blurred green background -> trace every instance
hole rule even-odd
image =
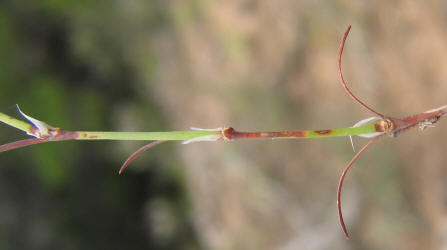
[[[70,130],[154,131],[181,130],[191,127],[212,128],[230,125],[241,130],[269,130],[322,129],[349,126],[371,115],[352,101],[337,82],[337,56],[339,43],[348,24],[354,25],[345,47],[344,62],[345,77],[357,97],[386,115],[401,117],[446,104],[447,76],[447,4],[443,1],[273,1],[239,0],[220,1],[202,0],[189,1],[125,0],[97,1],[89,0],[43,1],[3,0],[0,4],[0,111],[18,117],[14,104],[18,103],[26,113],[55,126]],[[191,144],[186,146],[176,142],[161,145],[147,152],[131,164],[123,176],[116,175],[120,165],[142,142],[61,142],[38,145],[0,154],[0,249],[388,249],[447,249],[447,144],[446,125],[443,120],[435,127],[422,132],[414,130],[395,139],[385,138],[368,150],[355,165],[346,180],[342,199],[345,217],[352,239],[346,242],[339,226],[335,201],[338,178],[343,168],[354,154],[347,138],[303,140],[263,140]],[[25,137],[22,133],[6,126],[0,126],[0,144]],[[356,138],[357,148],[367,141]]]

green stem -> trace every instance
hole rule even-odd
[[[2,122],[8,125],[23,131],[27,133],[30,132],[31,128],[35,127],[31,124],[21,120],[19,120],[15,118],[0,112],[0,122]]]
[[[148,141],[153,140],[188,140],[200,137],[209,136],[220,135],[221,131],[181,131],[159,132],[113,132],[91,131],[78,131],[79,136],[75,140],[144,140]]]
[[[214,130],[210,131],[205,130],[201,130],[197,131],[194,130],[190,131],[182,131],[160,132],[113,132],[91,131],[79,131],[75,132],[78,136],[71,137],[72,139],[81,140],[148,140],[146,141],[155,140],[188,140],[200,137],[214,136],[218,136],[222,132]],[[8,125],[28,133],[36,127],[29,123],[15,118],[0,112],[0,121]]]
[[[375,124],[364,125],[364,126],[326,130],[316,130],[284,132],[238,132],[231,128],[210,130],[173,131],[167,132],[115,132],[93,131],[82,131],[72,132],[48,127],[51,136],[50,140],[139,140],[149,141],[156,140],[208,141],[212,141],[220,139],[227,139],[231,140],[235,139],[252,138],[297,138],[302,137],[307,138],[324,137],[347,136],[367,134],[376,132]],[[0,112],[0,121],[25,132],[29,135],[31,131],[38,129],[35,125],[29,123],[4,114]],[[34,123],[38,123],[42,126],[47,126],[46,124],[28,116],[23,114],[27,119]],[[35,135],[33,132],[31,135]]]
[[[189,140],[202,137],[204,140],[221,136],[222,131],[218,130],[193,130],[191,131],[152,132],[114,132],[92,131],[83,131],[73,132],[78,135],[70,138],[80,140],[164,140]],[[306,137],[308,138],[323,137],[346,136],[357,135],[372,133],[376,132],[374,124],[371,124],[362,126],[350,128],[343,128],[328,130],[313,131],[277,132],[269,132],[265,133],[261,132],[256,132],[252,133],[248,132],[236,132],[239,134],[233,139],[252,138],[260,138],[264,137],[271,138],[285,138]],[[29,134],[30,130],[35,129],[35,126],[27,122],[12,117],[0,112],[0,121],[25,132]],[[279,132],[282,136],[276,136]]]
[[[358,126],[360,127],[341,128],[329,130],[327,132],[329,133],[323,133],[316,131],[307,131],[307,133],[306,137],[310,138],[327,137],[346,136],[350,136],[366,134],[373,133],[377,132],[375,126],[375,124],[367,124],[369,125]]]

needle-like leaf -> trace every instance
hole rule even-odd
[[[348,164],[342,173],[341,177],[340,178],[338,187],[337,192],[337,204],[340,223],[342,227],[344,233],[347,239],[348,238],[349,240],[349,235],[345,225],[342,213],[341,204],[341,193],[344,180],[346,175],[350,168],[353,164],[367,148],[384,135],[384,134],[376,136],[372,139],[364,146],[355,155]]]
[[[139,155],[145,151],[155,146],[164,142],[166,142],[163,140],[159,140],[150,143],[140,148],[127,158],[126,160],[120,168],[119,170],[119,174],[123,174],[122,173],[133,160]]]
[[[342,41],[340,45],[338,59],[338,69],[339,79],[341,84],[346,92],[352,99],[365,108],[370,111],[378,115],[383,118],[386,116],[376,111],[365,104],[356,97],[347,86],[344,79],[341,67],[342,61],[342,56],[345,42],[351,28],[351,25],[349,25],[343,37]]]

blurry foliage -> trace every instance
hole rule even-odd
[[[149,160],[134,163],[147,170],[136,174],[131,171],[120,177],[116,174],[120,164],[130,151],[115,153],[121,149],[106,142],[91,142],[87,143],[65,142],[44,145],[1,155],[0,182],[0,249],[165,249],[196,248],[197,244],[188,217],[188,204],[181,171],[173,167],[163,170],[159,170],[167,167],[158,160],[168,157],[173,165],[180,165],[172,153],[173,147],[164,147],[168,152],[158,151],[158,155]],[[154,127],[165,130],[163,122],[155,107],[138,107],[138,80],[133,72],[132,49],[123,50],[130,39],[138,39],[139,30],[158,29],[163,22],[157,2],[148,1],[143,9],[126,2],[77,0],[73,1],[46,0],[42,1],[8,0],[0,2],[0,105],[2,111],[17,116],[12,104],[19,103],[23,109],[50,124],[68,129],[119,130],[116,120],[122,119],[113,114],[123,105],[135,103],[142,121],[150,121],[149,126],[142,124],[138,127]],[[148,219],[153,209],[166,209],[165,217],[176,222],[169,231],[161,236],[155,222]],[[156,66],[150,52],[144,51],[146,74],[150,74]],[[5,142],[22,136],[2,126],[1,141]],[[147,206],[152,200],[163,201],[163,207]],[[130,16],[116,10],[120,8],[129,8]],[[133,144],[132,150],[139,144]]]

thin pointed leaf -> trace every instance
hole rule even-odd
[[[347,239],[349,239],[349,235],[345,225],[342,213],[341,204],[341,192],[345,177],[347,173],[353,164],[367,148],[380,138],[384,134],[377,136],[372,139],[364,146],[355,155],[351,160],[343,171],[339,181],[339,184],[337,190],[337,205],[340,223],[343,231]]]
[[[121,175],[122,173],[133,160],[142,153],[147,150],[161,143],[166,142],[162,140],[158,140],[150,143],[140,148],[127,158],[125,162],[122,165],[119,170],[119,174]]]

